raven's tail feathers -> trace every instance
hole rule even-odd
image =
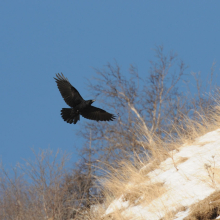
[[[80,121],[80,115],[76,113],[73,113],[73,110],[70,108],[62,108],[61,113],[61,115],[65,122],[66,121],[68,123],[72,124],[72,123],[76,124],[79,119]]]

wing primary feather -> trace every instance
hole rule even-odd
[[[102,121],[112,121],[116,118],[115,117],[113,114],[109,113],[104,110],[93,106],[90,106],[88,107],[84,110],[79,113],[83,116],[83,117],[91,120]]]
[[[79,104],[84,100],[81,96],[79,92],[72,86],[68,80],[62,73],[60,75],[59,73],[55,75],[57,78],[54,77],[55,80],[57,84],[59,90],[63,98],[67,105],[71,106],[69,107],[74,107]]]

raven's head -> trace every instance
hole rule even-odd
[[[94,100],[88,100],[90,101],[90,105],[94,102],[96,101]]]

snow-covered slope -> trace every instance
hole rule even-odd
[[[117,210],[123,210],[122,215],[128,219],[144,219],[149,220],[170,219],[181,220],[188,216],[192,210],[192,205],[204,199],[216,191],[217,191],[220,186],[220,129],[209,133],[197,139],[193,145],[189,146],[182,146],[180,149],[170,152],[170,158],[167,159],[160,164],[159,168],[147,174],[149,178],[144,184],[152,185],[153,184],[161,184],[163,190],[160,196],[147,203],[144,202],[131,204],[130,202],[123,199],[123,195],[118,199],[113,201],[107,209],[105,214],[109,216],[113,212]],[[143,197],[141,201],[145,201]]]

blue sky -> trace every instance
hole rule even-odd
[[[49,148],[55,151],[59,148],[73,154],[71,163],[78,160],[77,151],[81,146],[84,140],[79,140],[76,134],[84,120],[76,125],[70,125],[64,122],[60,116],[61,107],[67,107],[58,90],[54,80],[55,73],[62,72],[79,91],[85,99],[92,99],[87,88],[86,79],[91,79],[95,74],[94,68],[101,68],[108,62],[112,63],[116,60],[125,74],[130,64],[135,64],[138,68],[140,75],[146,75],[149,68],[149,60],[153,59],[154,54],[152,50],[157,45],[163,44],[167,52],[173,49],[188,66],[187,73],[201,71],[204,78],[210,70],[213,60],[217,61],[215,74],[219,74],[220,28],[220,1],[185,0],[147,1],[116,0],[106,1],[101,0],[85,1],[65,0],[67,1],[47,0],[27,1],[12,0],[8,1],[0,1],[0,119],[0,157],[6,167],[13,166],[24,159],[32,158],[31,147],[36,150]],[[99,106],[98,99],[95,106]]]

